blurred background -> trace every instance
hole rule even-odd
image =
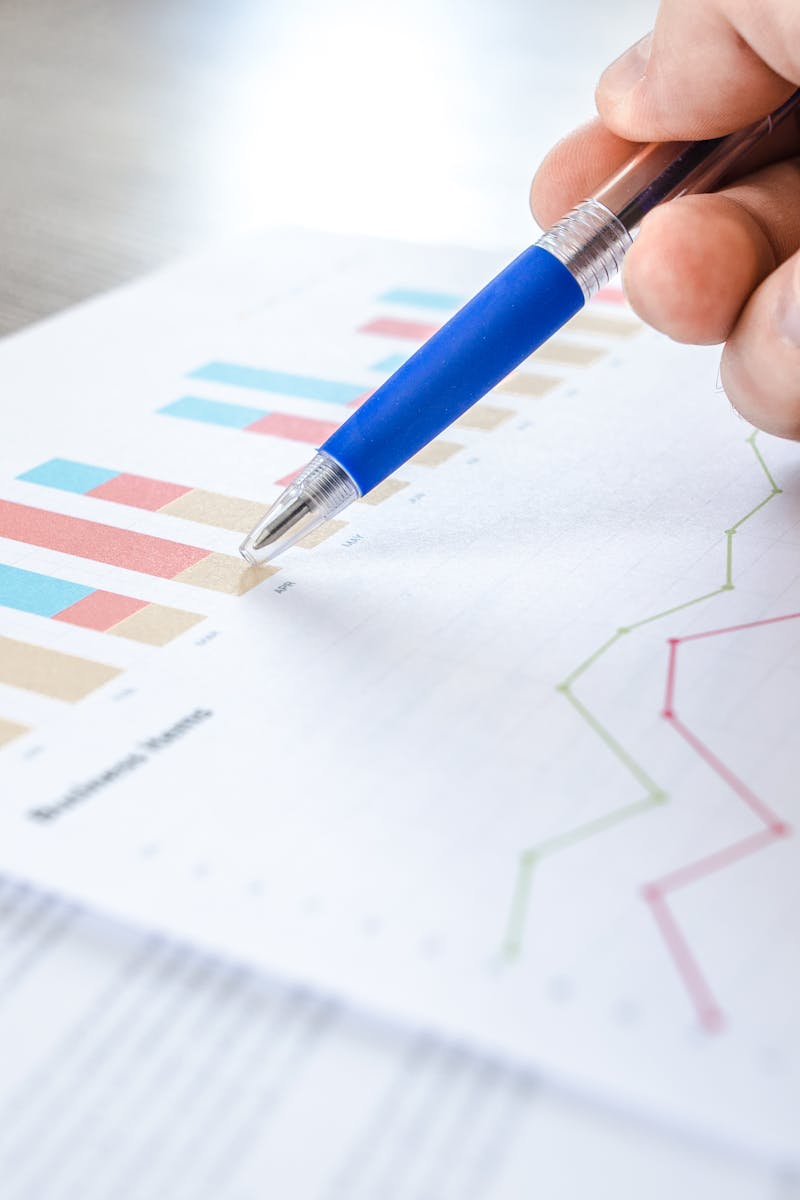
[[[535,236],[526,198],[533,169],[552,141],[593,113],[593,84],[603,66],[651,25],[656,0],[263,0],[0,0],[0,333],[6,333],[202,246],[255,227],[288,223],[323,229],[514,249]]]

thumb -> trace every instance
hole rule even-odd
[[[613,132],[632,141],[706,139],[732,132],[767,114],[786,99],[800,79],[800,41],[794,0],[763,0],[758,4],[743,4],[741,0],[662,0],[653,32],[644,37],[607,68],[599,82],[596,97],[599,114]],[[762,6],[770,9],[770,20],[765,20]]]

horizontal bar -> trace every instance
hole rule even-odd
[[[238,428],[244,432],[269,435],[293,441],[298,441],[317,446],[321,445],[339,426],[339,422],[329,422],[288,414],[242,409],[238,406],[214,401],[197,401],[192,398],[184,398],[158,410],[162,413],[207,423]],[[248,420],[239,417],[230,421],[223,410],[227,409],[248,414]]]
[[[265,392],[337,404],[349,404],[365,391],[362,385],[304,376],[263,368],[258,368],[234,363],[214,361],[206,364],[190,372],[189,378],[235,386]]]
[[[45,617],[53,617],[93,594],[95,589],[4,564],[0,564],[0,606]]]
[[[174,578],[209,555],[207,550],[174,542],[144,534],[47,511],[0,499],[0,536],[25,543],[161,578]]]
[[[378,300],[396,304],[435,309],[448,310],[455,309],[464,303],[464,298],[453,294],[425,290],[398,287],[385,292],[379,296]]]
[[[294,469],[275,481],[276,486],[287,487],[300,475],[306,464]]]
[[[370,491],[360,498],[360,502],[370,505],[376,506],[395,495],[409,486],[407,482],[393,477],[389,477],[383,481]]]
[[[158,511],[186,494],[190,489],[184,486],[150,478],[126,473],[120,473],[112,479],[87,493],[93,497],[149,511]]]
[[[29,727],[20,724],[9,720],[0,719],[0,748],[22,736],[30,731]]]
[[[156,410],[160,413],[180,418],[237,429],[244,429],[266,415],[266,411],[262,409],[204,399],[199,397],[184,396]]]
[[[394,372],[406,362],[409,356],[404,353],[394,353],[380,360],[369,368],[371,370],[385,372]]]
[[[201,524],[240,533],[248,533],[263,515],[266,506],[264,502],[255,501],[220,495],[199,489],[192,489],[160,510],[164,514]]]
[[[570,320],[565,328],[569,331],[585,332],[602,336],[628,338],[642,331],[643,326],[641,322],[632,318],[621,316],[616,317],[594,310],[591,306],[587,309],[583,309]]]
[[[543,343],[526,361],[541,361],[559,365],[582,366],[589,366],[603,358],[607,352],[606,348],[582,343],[577,343],[555,338]]]
[[[174,581],[233,595],[243,595],[277,572],[280,568],[272,567],[248,567],[241,558],[218,553],[211,553],[176,576]]]
[[[146,601],[114,593],[89,588],[52,577],[0,564],[0,605],[98,632],[106,632],[136,640],[161,645],[205,619],[202,615],[152,604]]]
[[[77,487],[62,487],[62,481],[93,480],[95,474],[104,476],[106,481],[97,486],[86,487],[83,494],[123,505],[162,513],[198,523],[237,532],[249,532],[266,506],[263,502],[231,497],[143,476],[107,470],[81,463],[52,460],[18,477],[63,490],[78,491]],[[68,475],[64,475],[61,464],[69,468]]]
[[[593,302],[603,302],[615,304],[628,304],[622,288],[615,286],[611,286],[600,289],[593,298]]]
[[[246,432],[270,435],[288,440],[303,442],[318,447],[340,426],[338,422],[326,422],[319,420],[279,413],[270,413],[254,424],[247,427]]]
[[[119,668],[58,651],[0,636],[0,683],[16,687],[55,699],[70,702],[76,702],[119,676],[122,672]]]
[[[118,594],[99,590],[91,592],[83,599],[53,615],[56,620],[101,632],[107,632],[122,621],[147,606],[147,602]]]
[[[147,604],[141,609],[112,627],[108,632],[115,636],[145,644],[156,646],[164,646],[206,619],[205,616],[156,604]]]
[[[119,472],[109,470],[70,460],[55,458],[17,476],[20,480],[34,483],[72,493],[84,494],[115,478]]]
[[[414,464],[430,467],[435,467],[440,465],[464,448],[461,444],[449,442],[437,437],[418,451],[409,461]]]
[[[465,411],[453,424],[457,427],[461,427],[488,431],[496,428],[516,414],[514,410],[502,408],[487,404],[478,403]]]
[[[164,645],[206,619],[204,615],[142,601],[112,593],[97,591],[90,597],[58,615],[54,619],[135,641],[158,646]]]
[[[417,341],[425,341],[441,327],[437,324],[390,317],[379,317],[371,320],[359,328],[358,332]]]
[[[515,371],[494,387],[493,391],[506,394],[540,397],[545,395],[560,385],[564,380],[545,375],[521,371]]]
[[[599,360],[606,352],[603,348],[556,339],[545,342],[530,358],[567,365],[589,365]],[[359,332],[418,341],[426,340],[439,330],[439,325],[390,317],[380,317],[372,320],[360,328]]]

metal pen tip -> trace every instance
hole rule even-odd
[[[259,565],[270,561],[314,531],[360,494],[357,487],[346,471],[321,451],[315,458],[282,493],[241,545],[240,554],[250,565]]]
[[[286,509],[277,512],[266,520],[263,525],[256,530],[252,538],[251,548],[255,551],[260,551],[276,542],[285,535],[290,533],[311,511],[310,505],[304,500],[297,500]]]

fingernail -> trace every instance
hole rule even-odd
[[[652,31],[644,36],[607,67],[602,76],[601,83],[605,93],[621,97],[632,89],[644,77],[650,57],[652,38]]]
[[[782,295],[778,305],[777,316],[778,332],[785,340],[794,346],[800,347],[800,257],[796,257],[792,267],[787,273]]]

